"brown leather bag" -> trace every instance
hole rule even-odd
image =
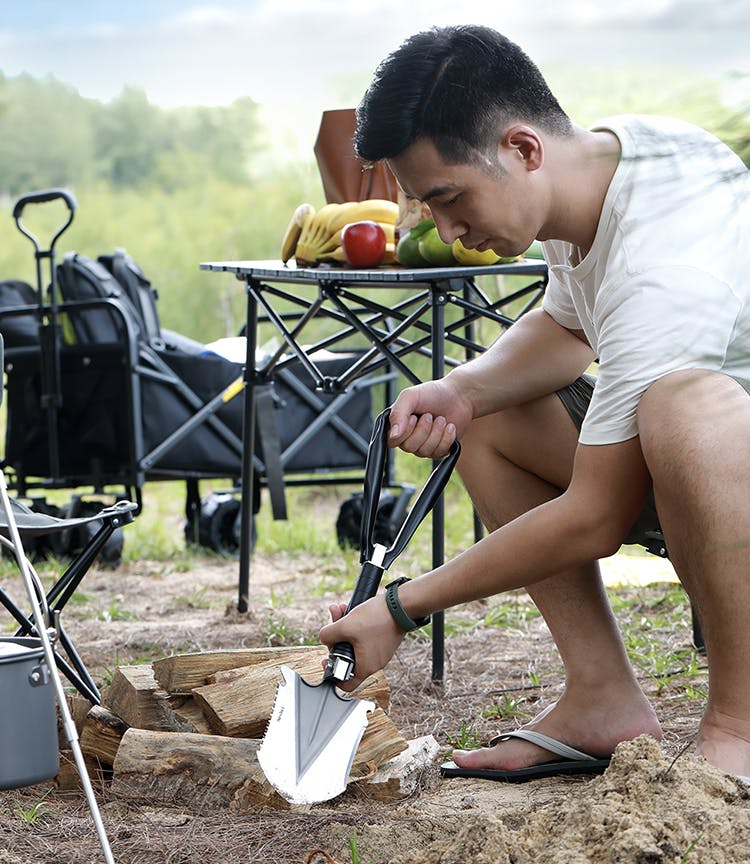
[[[354,151],[353,140],[355,128],[355,109],[337,109],[323,112],[314,150],[327,203],[342,203],[346,201],[359,201],[371,198],[381,198],[398,202],[397,184],[393,175],[385,162],[378,162],[371,166],[361,161]]]

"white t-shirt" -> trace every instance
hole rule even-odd
[[[640,398],[650,384],[670,371],[691,368],[723,370],[750,391],[750,172],[728,147],[705,131],[681,121],[655,117],[632,115],[610,118],[592,128],[612,131],[621,142],[621,157],[604,202],[593,246],[582,261],[576,246],[560,241],[548,241],[542,244],[551,274],[542,307],[563,327],[584,331],[599,360],[598,379],[579,439],[584,444],[618,443],[638,435],[636,411]]]

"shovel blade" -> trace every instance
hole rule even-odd
[[[340,698],[332,681],[324,681],[313,687],[287,666],[281,666],[284,682],[280,685],[266,733],[256,756],[267,779],[286,800],[294,804],[309,804],[330,800],[345,791],[352,763],[367,724],[367,714],[376,707],[367,700]]]

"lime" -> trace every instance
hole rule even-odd
[[[419,252],[419,236],[413,236],[414,228],[403,234],[399,240],[396,249],[396,257],[401,265],[406,268],[417,268],[429,266],[429,262],[427,262]]]
[[[430,229],[435,227],[435,223],[433,219],[429,218],[430,219],[423,219],[410,229],[410,233],[414,238],[418,238],[425,234]]]
[[[456,264],[456,260],[453,254],[451,245],[445,243],[441,240],[435,226],[424,233],[420,239],[418,245],[419,253],[433,266],[451,266]]]

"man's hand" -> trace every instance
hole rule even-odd
[[[454,386],[449,376],[441,380],[428,382],[402,390],[392,407],[390,414],[390,431],[388,445],[422,457],[438,459],[447,454],[454,440],[465,432],[473,418],[473,409],[468,397]]]
[[[383,595],[379,594],[345,614],[346,604],[333,604],[329,608],[333,622],[320,630],[320,639],[329,649],[338,642],[348,642],[353,646],[355,658],[354,676],[345,684],[339,685],[342,690],[351,691],[370,675],[384,668],[397,649],[405,635],[396,624],[387,607]]]

